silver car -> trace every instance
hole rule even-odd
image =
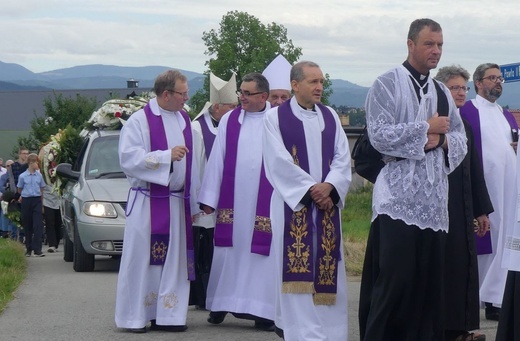
[[[118,147],[120,130],[97,130],[89,133],[74,165],[64,163],[57,166],[57,173],[68,180],[63,192],[61,202],[61,210],[64,226],[64,261],[73,263],[73,267],[76,272],[84,272],[93,271],[95,266],[95,255],[101,255],[120,256],[122,252],[125,221],[125,211],[128,192],[130,187],[125,175],[120,168],[118,153]]]

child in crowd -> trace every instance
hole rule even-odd
[[[44,257],[42,250],[43,219],[42,206],[43,189],[46,185],[39,171],[38,156],[35,154],[29,154],[28,159],[28,169],[22,173],[19,177],[17,185],[18,191],[21,195],[21,210],[22,222],[25,232],[26,257],[30,257],[33,250],[35,256]]]

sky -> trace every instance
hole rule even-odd
[[[436,20],[443,28],[444,48],[439,67],[458,63],[472,73],[479,64],[489,62],[501,65],[520,62],[520,0],[487,1],[479,0],[400,1],[396,0],[296,0],[273,1],[199,0],[85,0],[81,1],[61,0],[17,0],[0,4],[0,61],[19,64],[34,72],[41,72],[81,65],[96,64],[127,66],[164,66],[202,73],[207,69],[205,62],[209,59],[202,38],[203,33],[218,28],[223,16],[230,11],[236,10],[246,12],[256,17],[265,24],[275,22],[286,27],[288,36],[295,46],[303,48],[300,60],[310,60],[319,64],[324,73],[328,73],[332,79],[344,79],[362,86],[370,86],[378,75],[404,61],[407,55],[406,38],[410,24],[414,19],[427,17]]]

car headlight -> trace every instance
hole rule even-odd
[[[97,217],[106,218],[117,218],[117,213],[114,206],[110,203],[104,202],[88,202],[84,204],[84,208],[83,210],[86,215]]]

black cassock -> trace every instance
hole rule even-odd
[[[471,331],[479,328],[480,313],[479,300],[479,290],[478,269],[473,219],[481,215],[493,212],[493,208],[488,193],[479,156],[474,143],[473,132],[468,122],[464,121],[468,143],[468,152],[462,163],[449,176],[449,200],[448,204],[449,218],[449,231],[446,240],[444,283],[445,291],[445,330]]]

